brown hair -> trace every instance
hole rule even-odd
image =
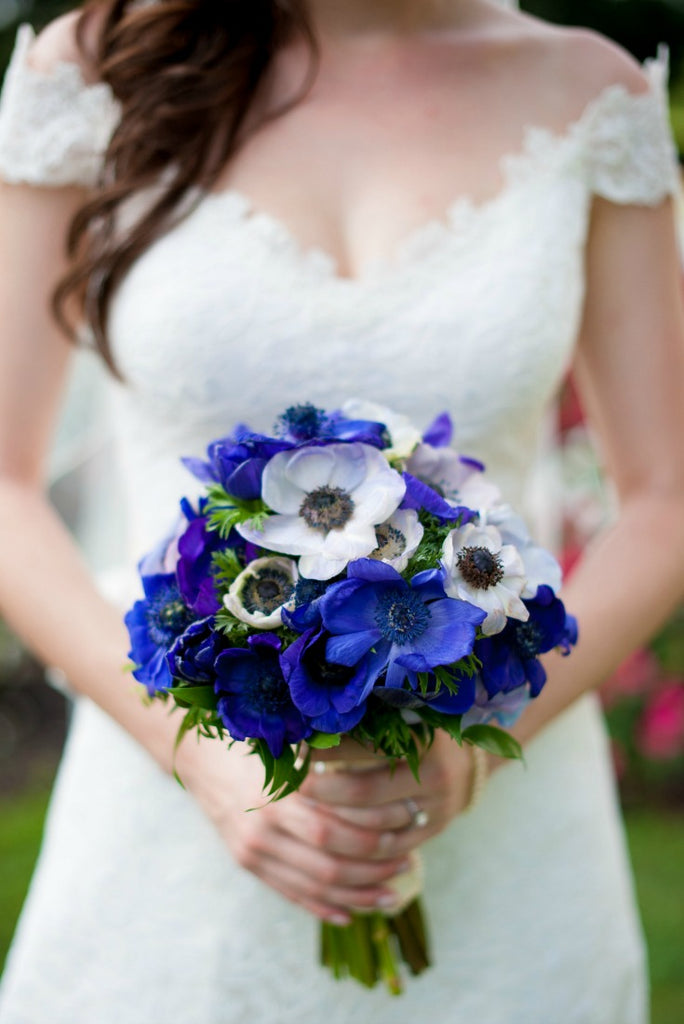
[[[108,342],[107,321],[112,296],[127,271],[144,250],[178,219],[179,203],[194,185],[209,190],[238,146],[248,110],[277,48],[296,33],[306,40],[312,55],[308,79],[299,95],[269,116],[276,116],[292,106],[308,88],[316,65],[317,46],[302,0],[159,0],[151,5],[137,5],[130,0],[88,0],[77,24],[77,42],[84,57],[121,104],[122,116],[107,149],[99,186],[94,195],[76,214],[68,231],[67,246],[72,265],[53,293],[53,308],[58,321],[73,339],[75,330],[66,309],[73,299],[92,330],[96,346],[113,373],[120,377]],[[113,229],[122,204],[137,192],[155,185],[155,199],[130,229],[117,235]],[[92,25],[97,25],[95,51],[91,53],[84,40]]]

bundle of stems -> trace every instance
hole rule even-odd
[[[376,911],[368,913],[353,912],[350,925],[342,926],[322,921],[320,959],[322,964],[331,970],[336,979],[351,977],[370,988],[382,981],[392,995],[400,995],[403,991],[400,963],[406,964],[413,975],[418,975],[430,966],[429,949],[424,916],[419,896],[396,914],[390,915]]]

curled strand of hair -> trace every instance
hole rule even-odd
[[[296,104],[309,89],[317,70],[317,44],[302,0],[232,0],[219,4],[212,0],[162,0],[150,6],[137,6],[130,0],[88,0],[79,19],[75,36],[84,59],[101,81],[108,83],[121,106],[121,118],[109,144],[98,188],[72,219],[66,244],[72,265],[53,293],[53,309],[58,323],[73,340],[77,334],[76,321],[85,319],[98,350],[113,373],[120,378],[112,353],[106,325],[112,298],[130,268],[152,243],[192,210],[194,190],[209,190],[246,135],[245,121],[257,91],[277,49],[295,35],[305,39],[311,54],[309,72],[300,92],[262,120],[276,118]],[[142,193],[150,196],[144,212],[124,231],[116,229],[128,200]]]

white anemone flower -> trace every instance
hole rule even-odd
[[[489,508],[499,501],[501,496],[498,488],[486,478],[479,463],[464,458],[456,451],[449,447],[434,447],[426,443],[421,443],[416,448],[406,463],[406,470],[411,474],[433,488],[451,505],[463,505],[473,510],[480,512]]]
[[[513,544],[520,553],[523,563],[526,580],[526,585],[521,596],[528,599],[535,597],[539,586],[547,585],[558,595],[562,584],[562,570],[556,558],[547,550],[534,543],[523,520],[505,503],[486,511],[486,524],[495,526],[500,532],[504,544]]]
[[[445,589],[448,596],[467,601],[488,612],[481,628],[485,635],[494,635],[505,627],[507,616],[525,622],[529,617],[529,613],[521,598],[526,582],[522,559],[514,545],[504,545],[499,531],[493,526],[481,526],[471,523],[450,532],[443,545],[443,559],[446,570]]]
[[[271,551],[299,556],[299,571],[302,576],[325,581],[342,572],[349,561],[370,555],[377,546],[375,527],[384,522],[396,511],[405,494],[405,484],[401,475],[390,467],[381,451],[371,446],[356,442],[308,447],[281,452],[272,457],[263,471],[262,499],[276,514],[265,519],[260,529],[253,528],[247,521],[236,528],[244,538]]]
[[[224,605],[236,618],[258,629],[266,630],[275,629],[282,625],[282,609],[291,601],[298,576],[297,564],[292,560],[278,557],[265,557],[251,561],[234,581],[224,599]]]
[[[343,414],[351,419],[369,420],[382,423],[386,426],[390,439],[390,447],[383,450],[384,457],[388,460],[408,458],[422,439],[420,432],[407,417],[379,404],[359,399],[349,399],[342,407]]]
[[[375,528],[377,547],[371,552],[370,557],[391,565],[397,572],[402,572],[417,549],[424,534],[424,529],[419,520],[417,512],[413,510],[397,510],[388,520]]]

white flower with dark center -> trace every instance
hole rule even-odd
[[[534,543],[523,520],[506,504],[499,504],[486,512],[486,523],[494,526],[499,530],[504,544],[513,544],[518,550],[523,562],[526,584],[521,596],[527,599],[535,598],[538,588],[543,585],[548,586],[558,595],[562,584],[562,570],[556,558],[547,550]]]
[[[265,519],[260,529],[253,528],[247,521],[236,528],[245,539],[272,551],[299,556],[299,573],[305,577],[322,580],[330,579],[345,569],[349,561],[368,556],[378,545],[375,528],[389,518],[398,507],[405,494],[405,484],[400,474],[390,467],[382,452],[371,446],[360,443],[342,443],[323,446],[314,446],[281,452],[272,457],[263,471],[262,499],[276,513]]]
[[[418,519],[418,514],[413,510],[397,510],[388,520],[375,528],[377,547],[371,552],[370,557],[384,562],[390,565],[400,573],[405,569],[410,559],[417,549],[423,536],[424,530]]]
[[[390,442],[390,447],[384,449],[383,454],[387,460],[407,458],[421,441],[421,436],[420,432],[405,415],[399,414],[388,408],[372,402],[359,399],[351,399],[344,403],[341,410],[349,419],[362,420],[370,420],[382,423],[386,426]]]
[[[443,559],[446,570],[445,589],[448,596],[467,601],[488,613],[481,627],[484,635],[494,635],[505,627],[507,616],[525,622],[529,617],[529,613],[521,598],[526,582],[522,559],[514,545],[505,545],[498,530],[491,526],[480,526],[470,523],[448,534],[443,547]]]
[[[296,563],[290,559],[275,557],[264,557],[251,562],[235,580],[224,598],[224,605],[236,618],[258,629],[275,629],[282,625],[282,608],[292,600],[298,576]]]
[[[480,463],[463,457],[450,447],[436,447],[422,442],[409,457],[405,467],[408,472],[437,491],[446,501],[455,506],[462,505],[477,511],[488,508],[500,500],[500,490],[485,477]]]

